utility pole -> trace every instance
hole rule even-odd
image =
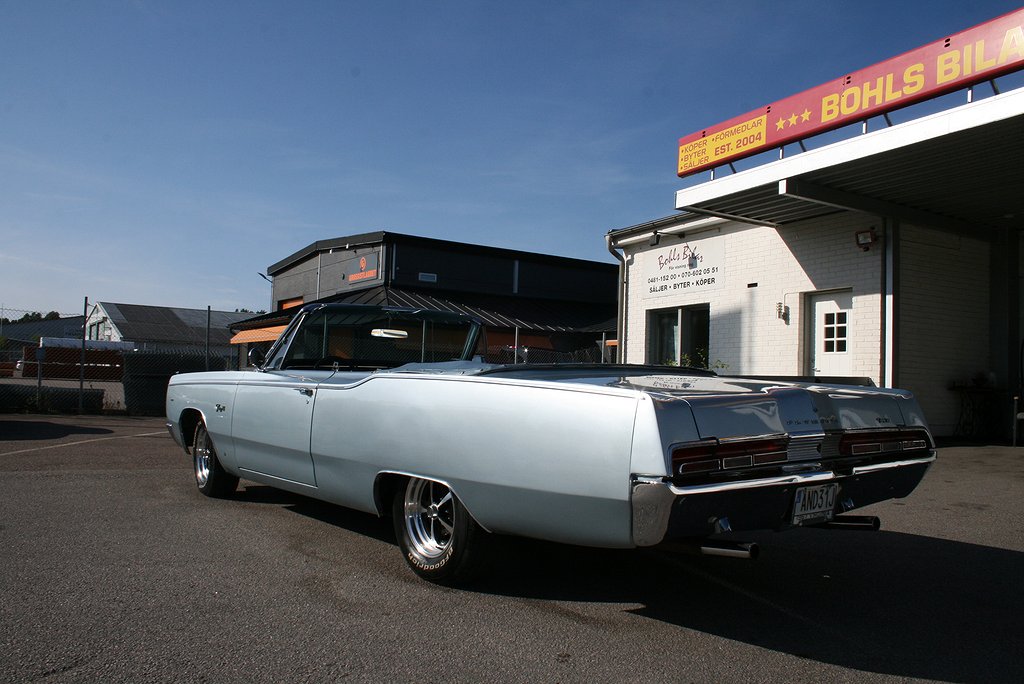
[[[84,371],[86,359],[86,344],[88,309],[88,296],[84,298],[83,314],[82,339],[80,361],[80,382],[78,400],[78,412],[80,416],[84,411]]]

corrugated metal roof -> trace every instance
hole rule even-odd
[[[429,309],[465,313],[476,317],[491,327],[553,332],[593,331],[592,327],[606,322],[615,313],[615,305],[600,305],[569,303],[554,301],[499,297],[461,293],[447,297],[406,289],[382,286],[342,296],[331,301]],[[609,331],[614,331],[614,324]]]
[[[102,302],[100,304],[123,339],[135,342],[154,342],[203,345],[206,341],[207,311],[202,309],[189,309]],[[227,345],[231,337],[229,326],[247,318],[252,314],[220,311],[210,311],[210,344],[218,346]]]
[[[615,332],[616,304],[586,304],[459,293],[443,296],[407,289],[379,285],[374,287],[318,300],[322,303],[331,302],[426,309],[464,313],[476,317],[489,327],[549,332]],[[233,326],[236,330],[267,326],[292,317],[293,313],[281,311],[244,320]]]

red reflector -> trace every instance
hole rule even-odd
[[[715,442],[704,442],[676,448],[672,453],[672,464],[673,472],[677,474],[683,474],[716,470],[720,468],[720,462],[713,458]]]
[[[787,457],[788,440],[783,438],[740,441],[720,443],[709,441],[680,446],[672,451],[672,471],[677,474],[686,474],[696,472],[704,472],[726,468],[739,468],[785,461]]]
[[[719,469],[719,460],[706,460],[704,461],[697,461],[685,462],[679,465],[675,470],[680,474],[684,474],[700,472],[706,472]]]
[[[923,450],[928,448],[929,443],[926,434],[920,431],[901,432],[892,431],[888,432],[854,432],[844,434],[841,438],[839,448],[840,454],[846,456],[857,456],[899,453],[905,451]]]

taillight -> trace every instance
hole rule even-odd
[[[788,440],[784,438],[723,442],[713,440],[683,445],[675,448],[672,453],[672,473],[680,475],[782,462],[787,460],[787,452]]]
[[[676,448],[672,453],[672,468],[674,474],[684,474],[717,470],[721,467],[720,462],[714,458],[714,452],[717,442],[703,442],[698,444],[693,444]]]
[[[925,433],[921,431],[904,431],[900,432],[882,432],[846,433],[840,438],[839,451],[842,456],[866,456],[897,453],[929,449],[929,442]]]

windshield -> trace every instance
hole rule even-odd
[[[479,328],[472,320],[451,315],[381,309],[357,310],[349,307],[343,308],[326,307],[306,314],[287,342],[278,349],[268,365],[268,369],[372,369],[391,368],[411,363],[443,362],[471,358]]]

